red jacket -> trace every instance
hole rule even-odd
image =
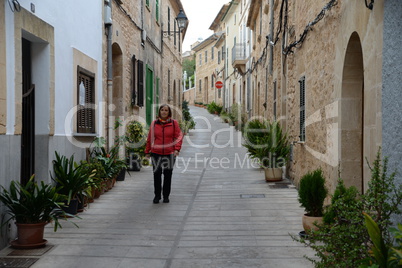
[[[154,153],[162,155],[168,155],[173,154],[175,150],[180,151],[181,149],[183,136],[181,130],[177,121],[173,120],[167,123],[162,123],[158,120],[154,120],[151,124],[148,136],[145,150],[145,154]]]

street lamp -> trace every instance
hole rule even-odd
[[[184,13],[183,10],[180,10],[179,14],[177,15],[176,19],[175,19],[178,25],[179,31],[162,31],[163,37],[166,37],[175,35],[176,33],[179,34],[186,26],[186,22],[187,24],[188,19]]]

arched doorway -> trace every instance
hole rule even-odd
[[[119,117],[123,116],[124,107],[123,94],[123,62],[122,51],[120,47],[116,42],[112,46],[112,59],[113,81],[113,89],[112,100],[108,100],[109,104],[113,104],[113,107],[108,107],[108,109],[112,109],[112,117],[108,119],[109,128],[113,128],[115,122]],[[123,135],[118,133],[119,129],[116,129],[113,137],[109,137],[109,141],[112,146],[114,138],[116,136]]]
[[[351,36],[347,47],[345,55],[342,80],[341,101],[340,126],[340,157],[341,177],[344,181],[346,186],[355,186],[359,191],[363,192],[363,158],[363,141],[364,119],[363,115],[364,101],[364,88],[363,59],[361,43],[358,33],[354,32]]]

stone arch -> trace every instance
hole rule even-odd
[[[361,42],[359,35],[355,32],[350,36],[345,55],[344,62],[342,79],[341,100],[340,125],[340,159],[341,177],[347,186],[355,186],[359,191],[363,192],[363,158],[363,142],[364,118],[363,114],[364,104],[364,84],[363,61],[363,56]]]

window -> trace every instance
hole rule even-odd
[[[159,22],[159,0],[155,0],[156,8],[155,13],[156,21]]]
[[[200,52],[199,57],[199,64],[201,67],[202,63],[202,55]]]
[[[305,141],[305,99],[305,78],[304,76],[299,80],[300,88],[300,137],[299,135],[300,141]]]
[[[212,47],[211,50],[211,60],[215,59],[214,58],[214,47]]]
[[[273,113],[274,119],[276,122],[277,116],[277,83],[278,82],[274,81],[273,86]]]
[[[225,51],[223,46],[222,48],[222,60],[226,59],[225,58]]]
[[[218,54],[218,64],[222,63],[221,62],[221,52],[219,49]]]
[[[149,0],[146,0],[146,5],[148,8],[150,4]]]
[[[212,74],[211,77],[211,88],[214,88],[214,74]]]
[[[176,22],[174,22],[174,36],[173,34],[174,38],[174,46],[176,46],[176,33],[175,35],[176,31]]]
[[[202,87],[201,78],[199,81],[199,92],[201,92]]]
[[[209,51],[205,51],[205,63],[207,63],[208,59],[208,53],[207,52]]]
[[[95,74],[90,72],[82,67],[78,66],[77,84],[78,98],[78,102],[77,125],[77,133],[95,133],[95,111],[94,107],[95,101],[95,88],[94,84],[95,78]]]
[[[138,97],[137,104],[138,106],[143,107],[144,105],[144,65],[142,61],[138,61],[137,66],[137,93]]]

